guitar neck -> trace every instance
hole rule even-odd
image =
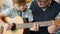
[[[20,24],[16,24],[16,28],[18,29],[27,28],[31,28],[32,27],[34,23],[37,23],[40,27],[49,26],[54,24],[53,21],[45,21],[41,22],[37,22],[28,23]]]

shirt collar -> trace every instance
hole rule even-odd
[[[42,8],[43,12],[44,11],[48,8]],[[50,7],[52,2],[51,0],[50,3],[48,7]]]

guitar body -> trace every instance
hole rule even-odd
[[[19,16],[17,16],[14,18],[4,17],[5,22],[9,23],[13,23],[22,24],[24,23],[23,19]],[[24,29],[16,29],[15,31],[7,30],[3,30],[3,34],[23,34],[24,33]]]
[[[30,24],[30,26],[35,23],[29,23],[28,22],[27,26],[25,26],[24,21],[20,16],[17,16],[13,18],[5,17],[4,16],[3,21],[7,23],[16,23],[22,25],[20,24],[24,24],[24,27],[26,27]],[[16,29],[15,31],[7,30],[3,30],[3,34],[26,34],[26,31],[28,30],[24,29]],[[40,26],[42,25],[45,26],[47,25],[47,26],[51,25],[55,24],[53,25],[58,26],[60,25],[60,19],[57,19],[53,21],[48,21],[44,22],[46,21],[42,22],[35,22],[41,25]],[[25,22],[26,22],[26,21],[25,20]],[[50,25],[48,25],[48,24],[49,24]],[[17,27],[18,27],[18,26],[17,25]],[[29,27],[28,26],[28,28],[29,28]]]

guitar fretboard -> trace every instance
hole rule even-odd
[[[18,29],[27,28],[31,28],[34,24],[35,23],[36,23],[41,27],[53,25],[55,23],[52,21],[45,21],[41,22],[36,22],[28,23],[20,24],[16,24],[16,28]]]

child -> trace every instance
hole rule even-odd
[[[0,17],[9,16],[7,17],[14,18],[16,16],[20,16],[24,18],[27,18],[25,19],[29,22],[32,22],[33,20],[33,16],[31,11],[28,7],[27,9],[27,4],[26,0],[12,0],[13,4],[13,7],[6,10],[1,13],[0,12]]]
[[[11,17],[12,18],[16,16],[20,16],[24,18],[28,18],[28,21],[33,21],[33,16],[30,9],[27,8],[27,4],[26,0],[12,0],[13,2],[13,7],[8,9],[4,11],[0,14],[1,17],[6,16]]]

